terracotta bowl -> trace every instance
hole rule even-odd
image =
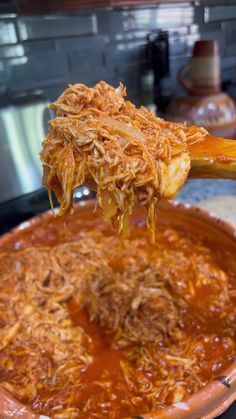
[[[202,389],[184,401],[177,403],[159,411],[149,414],[134,416],[138,419],[211,419],[223,413],[236,399],[236,360],[224,373]],[[219,249],[223,247],[228,249],[231,254],[236,254],[236,231],[234,227],[227,223],[214,217],[209,213],[196,207],[181,204],[166,202],[160,202],[158,213],[158,219],[162,222],[177,226],[184,225],[191,232],[200,234]],[[4,389],[0,389],[0,418],[29,419],[38,418],[45,419],[49,417],[41,415],[33,413],[30,409],[17,401]],[[24,223],[5,234],[0,239],[0,249],[6,247],[9,241],[16,240],[18,235],[24,230],[30,241],[30,231],[40,229],[52,216],[50,212],[49,211]],[[90,200],[85,202],[83,201],[78,204],[76,211],[79,214],[90,211],[94,208],[94,202]],[[135,213],[135,218],[140,221],[144,220],[144,211],[138,208]],[[236,275],[236,261],[231,258],[229,262]]]

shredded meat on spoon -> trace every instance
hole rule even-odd
[[[44,167],[44,183],[50,191],[54,192],[60,204],[60,214],[67,212],[73,207],[73,190],[83,184],[91,186],[97,190],[99,204],[102,208],[104,215],[111,219],[121,238],[126,238],[129,233],[130,218],[132,214],[135,196],[143,204],[147,207],[147,223],[153,242],[155,238],[155,209],[157,201],[161,198],[169,199],[175,196],[186,180],[190,167],[190,157],[188,153],[188,145],[200,140],[207,133],[204,128],[194,127],[188,127],[184,124],[168,122],[156,117],[144,107],[138,109],[130,102],[125,100],[126,90],[122,84],[116,89],[102,81],[93,87],[89,88],[81,84],[70,86],[51,107],[56,110],[56,118],[51,120],[48,134],[44,142],[41,157]]]

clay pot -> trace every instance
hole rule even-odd
[[[236,110],[234,101],[226,94],[221,91],[220,60],[219,45],[216,40],[202,40],[196,42],[193,51],[192,56],[186,64],[180,69],[178,77],[181,85],[187,90],[188,96],[181,97],[174,100],[170,105],[165,116],[167,120],[182,122],[187,122],[188,124],[202,126],[206,128],[212,135],[233,139],[236,135]]]
[[[224,412],[236,398],[236,360],[222,375],[218,377],[211,383],[187,399],[151,414],[139,415],[138,417],[144,419],[191,419],[196,418],[207,419],[211,419]],[[192,233],[198,233],[214,243],[218,248],[227,247],[231,254],[236,254],[236,230],[233,226],[214,217],[205,211],[195,207],[186,205],[167,202],[162,202],[159,204],[158,219],[162,222],[170,223],[175,226],[183,225]],[[14,417],[14,419],[38,419],[47,417],[35,414],[28,408],[17,401],[4,389],[0,389],[0,417],[6,419]],[[42,215],[34,218],[14,229],[0,238],[0,247],[6,247],[9,240],[17,239],[18,234],[24,229],[25,233],[23,237],[27,237],[30,244],[31,231],[40,228],[52,217],[51,213],[47,212]],[[77,208],[78,214],[94,210],[94,201],[80,202]],[[138,208],[135,213],[135,218],[140,221],[144,219],[144,213],[142,209]],[[236,261],[231,261],[230,268],[236,273]]]
[[[198,95],[207,95],[221,92],[220,60],[219,42],[215,40],[202,40],[195,43],[192,56],[186,64],[181,68],[178,76],[180,84],[187,90],[189,94]]]
[[[205,96],[186,96],[175,99],[168,107],[165,117],[167,120],[181,122],[186,122],[190,125],[196,125],[205,127],[212,135],[232,139],[236,138],[236,110],[234,101],[226,94],[222,92],[218,94]]]

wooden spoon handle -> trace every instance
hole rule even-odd
[[[205,137],[203,141],[194,144],[189,147],[190,154],[191,158],[191,169],[189,174],[189,178],[199,178],[232,179],[236,179],[236,140],[229,140],[217,137],[213,137],[209,135]]]

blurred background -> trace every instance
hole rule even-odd
[[[29,0],[2,0],[0,4],[0,211],[1,231],[29,216],[41,211],[48,205],[46,194],[41,185],[41,166],[38,155],[42,140],[47,130],[47,122],[52,116],[49,110],[49,103],[57,98],[69,83],[84,83],[91,86],[102,79],[116,87],[120,81],[126,85],[129,99],[138,105],[145,105],[158,115],[174,120],[184,120],[204,126],[215,134],[231,138],[236,138],[235,100],[236,96],[236,0],[203,0],[194,2],[146,0],[39,0],[34,2]],[[232,181],[195,180],[187,183],[177,199],[192,203],[219,194],[236,195],[236,184]],[[78,196],[84,196],[82,190]]]

